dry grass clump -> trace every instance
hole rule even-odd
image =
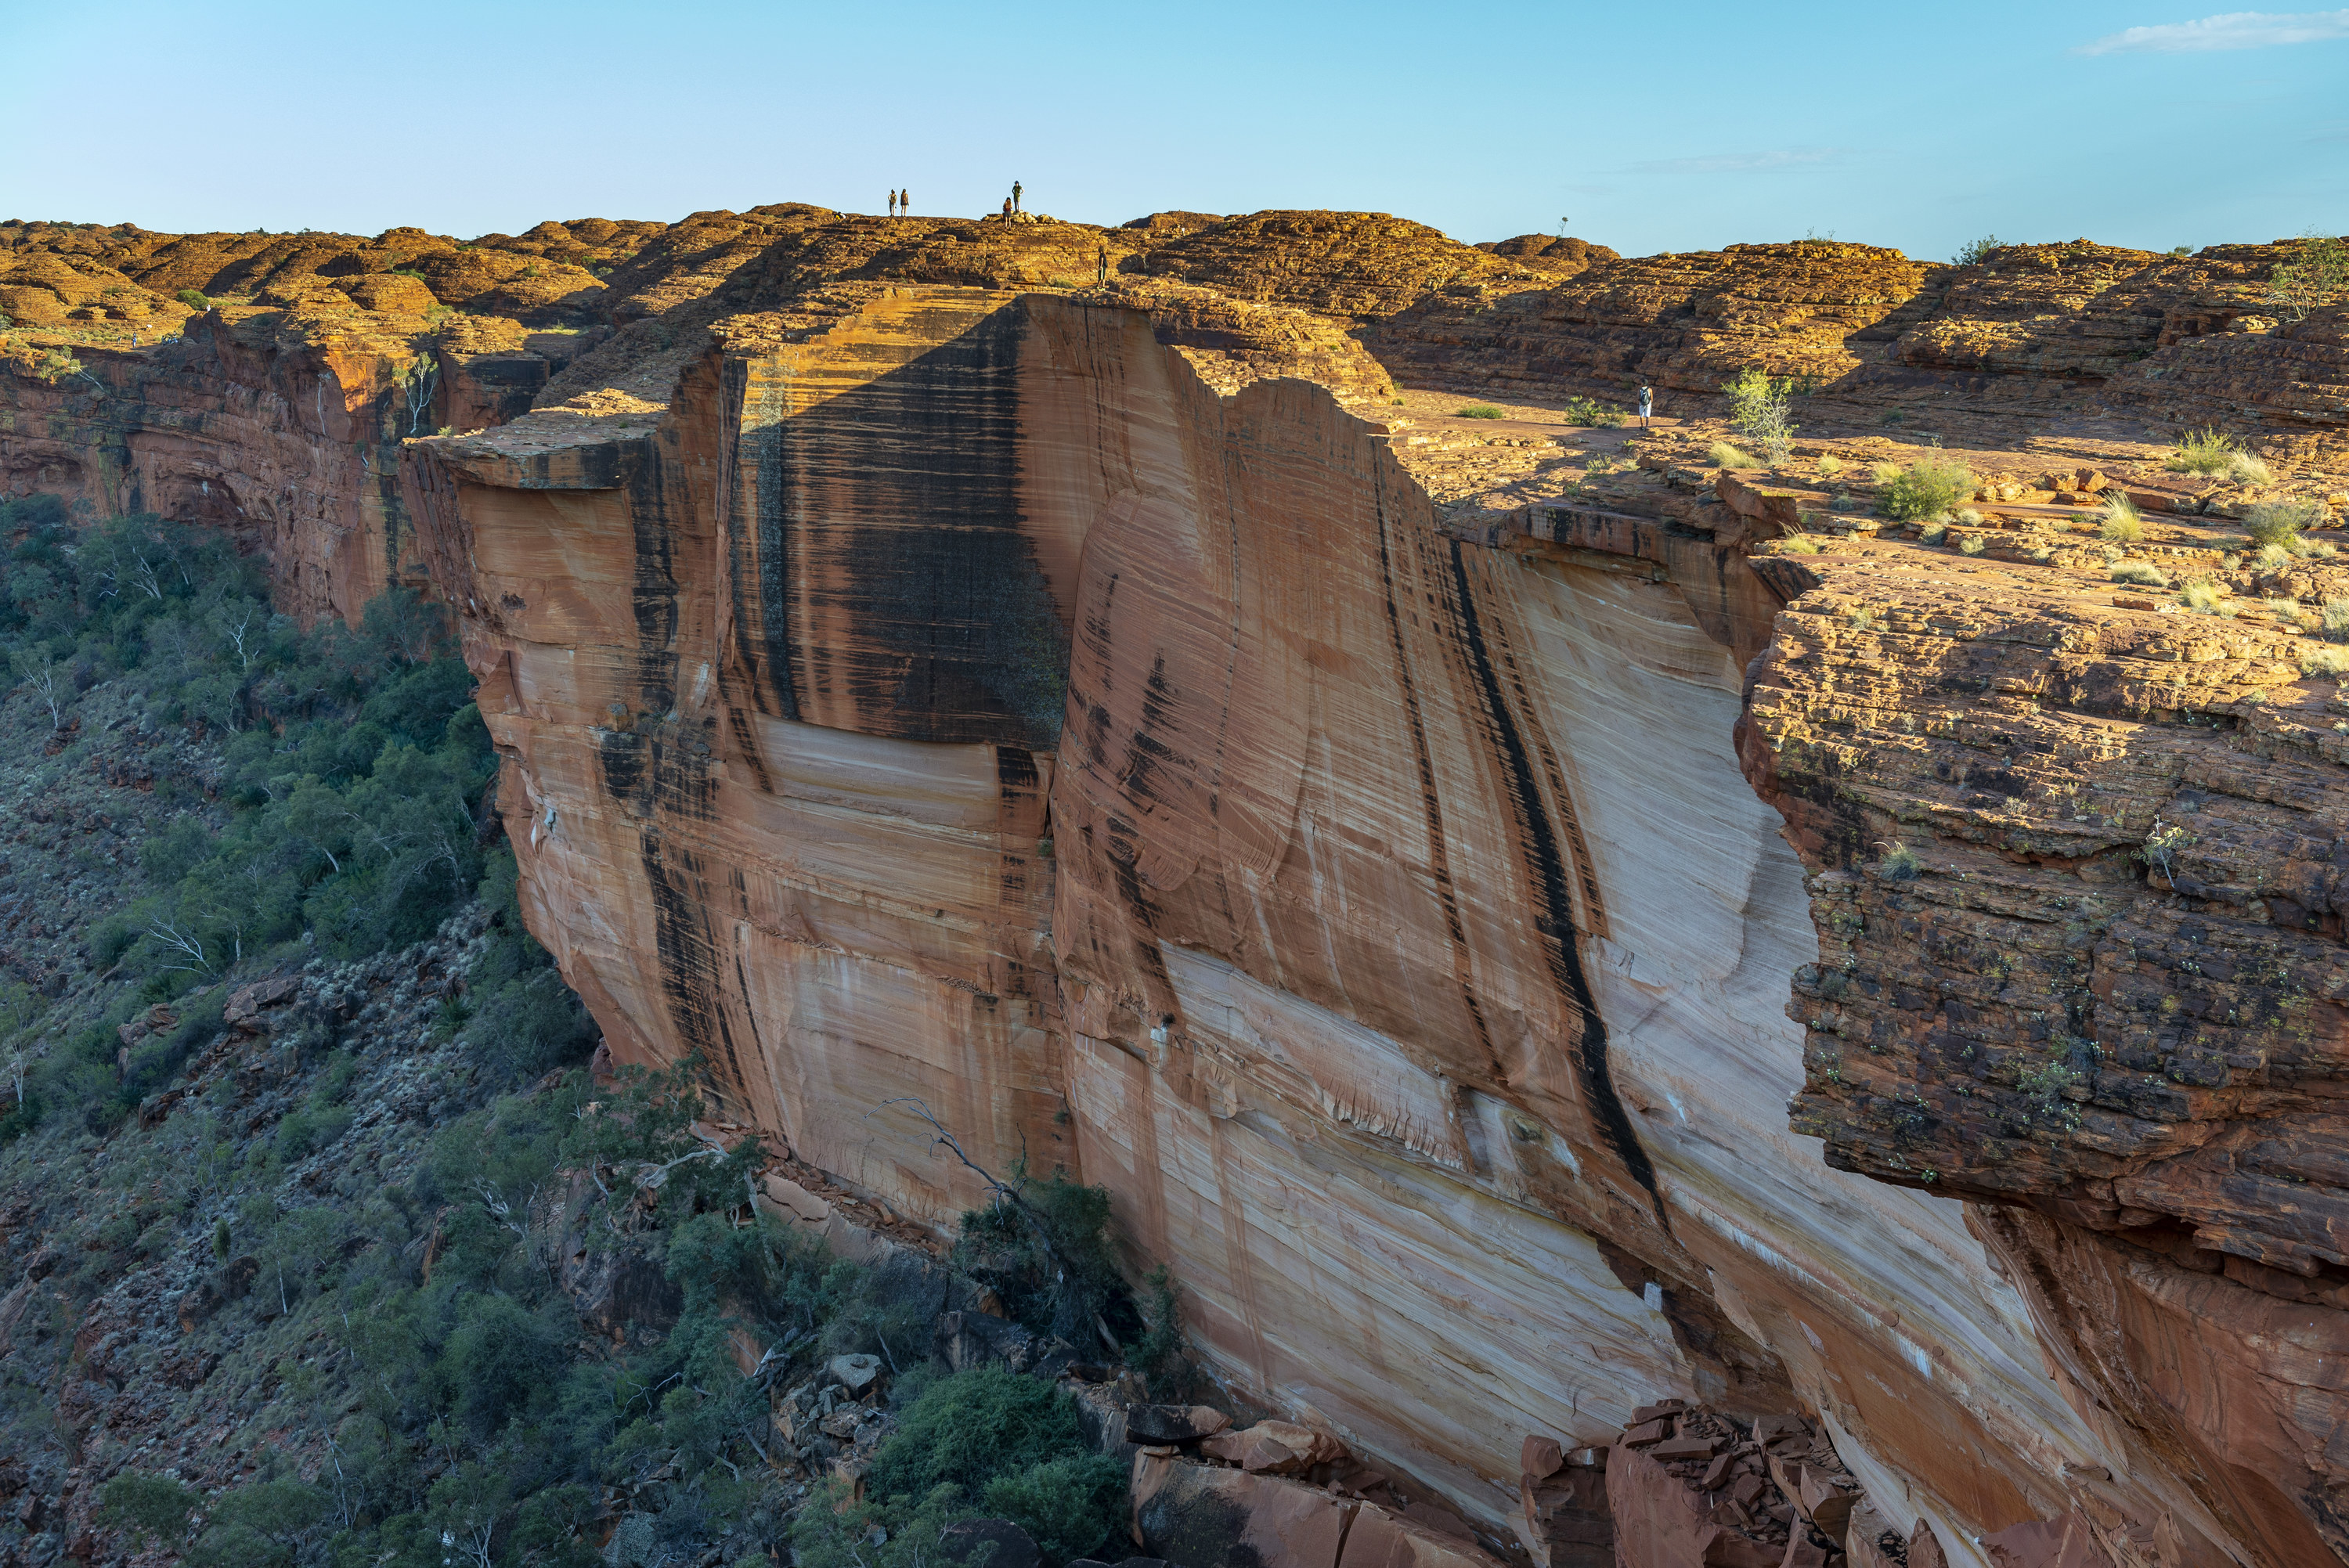
[[[2333,645],[2323,645],[2311,649],[2301,656],[2301,668],[2304,676],[2339,677],[2349,673],[2349,648]]]
[[[2238,608],[2229,601],[2226,589],[2207,577],[2197,577],[2189,581],[2178,594],[2180,605],[2193,613],[2231,619],[2238,612]]]
[[[2306,500],[2277,500],[2258,503],[2247,509],[2241,521],[2244,532],[2261,546],[2296,551],[2302,547],[2302,532],[2319,520],[2322,511],[2316,502]]]
[[[2169,587],[2168,579],[2149,562],[2137,561],[2125,561],[2112,565],[2111,581],[2160,588]]]
[[[1708,458],[1716,467],[1726,469],[1756,469],[1764,466],[1761,459],[1727,441],[1714,441],[1707,449]]]
[[[2137,508],[2125,494],[2116,493],[2107,497],[2101,512],[2097,531],[2100,539],[2121,543],[2137,542],[2142,539],[2144,531],[2142,517]]]
[[[2184,436],[2164,465],[2169,471],[2210,475],[2223,473],[2240,453],[2233,438],[2211,428]]]

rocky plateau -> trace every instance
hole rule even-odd
[[[718,1108],[903,1240],[943,1237],[988,1191],[971,1168],[1053,1170],[1108,1189],[1133,1273],[1169,1266],[1194,1345],[1222,1385],[1305,1438],[1136,1452],[1137,1544],[1183,1563],[1187,1517],[1238,1509],[1263,1563],[1442,1561],[1463,1528],[1547,1564],[2296,1566],[2349,1555],[2349,695],[2324,633],[2349,572],[2326,546],[2349,504],[2349,303],[2284,320],[2265,302],[2289,242],[2159,255],[2088,243],[2010,246],[1964,267],[1818,240],[1643,258],[1536,235],[1475,247],[1384,213],[1161,214],[1126,225],[860,216],[789,203],[659,223],[550,222],[518,236],[160,235],[129,227],[0,223],[0,491],[203,523],[268,561],[281,607],[313,623],[410,583],[453,608],[493,740],[525,915],[625,1064],[698,1060]],[[1723,382],[1749,366],[1797,379],[1797,440],[1775,466],[1720,468]],[[1963,462],[1977,488],[1953,522],[1888,517],[1888,477],[1920,459]],[[1307,1452],[1314,1434],[1445,1505],[1416,1524]],[[2166,468],[2174,443],[2209,426],[2266,464],[2232,480]],[[2308,553],[2258,552],[2238,524],[2262,500],[2309,503]],[[2141,509],[2139,538],[2095,533],[2108,491]],[[1656,427],[1589,422],[1653,385]]]

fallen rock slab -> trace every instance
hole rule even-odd
[[[1368,1506],[1265,1475],[1194,1463],[1144,1451],[1136,1457],[1133,1491],[1133,1525],[1141,1545],[1175,1568],[1228,1568],[1244,1563],[1265,1568],[1335,1568],[1356,1511]]]

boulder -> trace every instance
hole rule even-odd
[[[1145,1451],[1136,1457],[1133,1491],[1134,1528],[1144,1548],[1176,1568],[1228,1568],[1237,1563],[1256,1563],[1264,1568],[1336,1568],[1350,1523],[1362,1505],[1307,1487],[1246,1471],[1206,1466]]]
[[[1133,1441],[1163,1444],[1195,1441],[1226,1430],[1230,1425],[1230,1417],[1209,1407],[1147,1404],[1129,1406],[1126,1411],[1125,1437]]]
[[[854,1394],[861,1395],[877,1380],[881,1367],[879,1357],[867,1354],[834,1356],[826,1365],[826,1373]]]
[[[1245,1430],[1221,1432],[1202,1442],[1202,1452],[1252,1472],[1293,1473],[1347,1458],[1350,1450],[1336,1438],[1294,1423],[1266,1419]]]
[[[297,975],[282,975],[261,980],[243,987],[232,994],[223,1008],[223,1024],[244,1034],[263,1033],[262,1014],[267,1009],[284,1005],[296,994],[299,983]]]
[[[1473,1540],[1452,1531],[1439,1531],[1372,1504],[1361,1505],[1346,1535],[1340,1559],[1340,1568],[1499,1568],[1496,1560],[1475,1545]]]
[[[1786,1550],[1752,1537],[1734,1524],[1717,1521],[1704,1503],[1704,1494],[1691,1488],[1644,1450],[1618,1448],[1608,1466],[1606,1491],[1615,1534],[1616,1562],[1623,1568],[1778,1568]]]

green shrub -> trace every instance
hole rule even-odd
[[[212,301],[198,290],[191,288],[179,290],[176,298],[193,311],[203,312],[212,309]]]
[[[208,1524],[186,1560],[191,1568],[277,1568],[295,1563],[325,1522],[330,1501],[324,1491],[294,1480],[254,1483],[221,1494],[215,1501]]]
[[[2211,475],[2224,472],[2240,453],[2234,438],[2211,428],[2199,432],[2190,432],[2181,438],[2164,466],[2171,471]]]
[[[188,1538],[193,1520],[204,1505],[202,1494],[175,1480],[127,1470],[102,1486],[99,1516],[101,1522],[132,1531],[138,1539],[157,1538],[167,1545],[177,1545]]]
[[[2240,522],[2244,531],[2253,542],[2264,547],[2274,547],[2289,551],[2300,542],[2302,531],[2319,520],[2322,509],[2313,501],[2281,500],[2259,503],[2247,509]]]
[[[1560,409],[1561,423],[1578,428],[1619,428],[1628,423],[1630,416],[1622,410],[1586,397],[1576,397],[1567,401]]]
[[[1759,446],[1764,455],[1773,463],[1784,463],[1790,455],[1791,437],[1798,428],[1791,421],[1790,400],[1794,387],[1793,377],[1773,377],[1757,366],[1749,366],[1721,388],[1728,399],[1733,425]]]
[[[2313,310],[2349,291],[2349,246],[2336,236],[2309,234],[2299,241],[2292,261],[2273,268],[2268,299],[2287,320],[2302,321]]]
[[[1920,874],[1921,863],[1916,853],[1898,840],[1885,845],[1878,862],[1878,874],[1888,881],[1913,881]]]
[[[1961,553],[1968,556],[1978,556],[1983,553],[1986,548],[1986,542],[1982,535],[1968,535],[1960,541],[1958,547]]]
[[[2116,492],[2107,497],[2100,515],[2098,535],[2105,540],[2123,543],[2137,542],[2142,539],[2144,531],[2142,517],[2135,504],[2125,495]]]
[[[1961,247],[1953,258],[1953,264],[1963,266],[1978,265],[1988,262],[1994,253],[2005,246],[1994,234],[1987,234],[1980,239],[1969,242]]]
[[[1058,1172],[1042,1181],[1017,1173],[1003,1202],[965,1213],[953,1255],[957,1266],[999,1295],[1009,1315],[1034,1332],[1055,1334],[1079,1346],[1094,1343],[1098,1318],[1124,1344],[1143,1331],[1142,1319],[1118,1266],[1109,1234],[1110,1198],[1106,1189],[1073,1183]]]
[[[1919,536],[1921,542],[1930,545],[1938,545],[1945,542],[1950,524],[1946,521],[1931,521],[1920,525]]]
[[[1900,521],[1920,521],[1942,516],[1974,489],[1974,478],[1965,467],[1949,459],[1926,458],[1911,464],[1886,481],[1880,501],[1887,516]]]
[[[979,1498],[987,1513],[1017,1522],[1033,1539],[1045,1563],[1058,1566],[1071,1560],[1091,1557],[1126,1522],[1129,1467],[1112,1455],[1083,1454],[1048,1460],[1015,1473],[999,1475],[987,1483]]]
[[[1073,1398],[1051,1384],[991,1366],[973,1368],[938,1380],[902,1414],[898,1429],[881,1444],[865,1476],[869,1496],[926,1498],[937,1485],[951,1484],[975,1499],[996,1478],[1042,1462],[1086,1452]]]
[[[1469,405],[1455,408],[1454,417],[1459,418],[1481,419],[1499,419],[1505,418],[1502,409],[1487,405]]]
[[[1729,442],[1716,440],[1708,449],[1708,457],[1716,467],[1726,469],[1757,469],[1763,466],[1761,460]]]

